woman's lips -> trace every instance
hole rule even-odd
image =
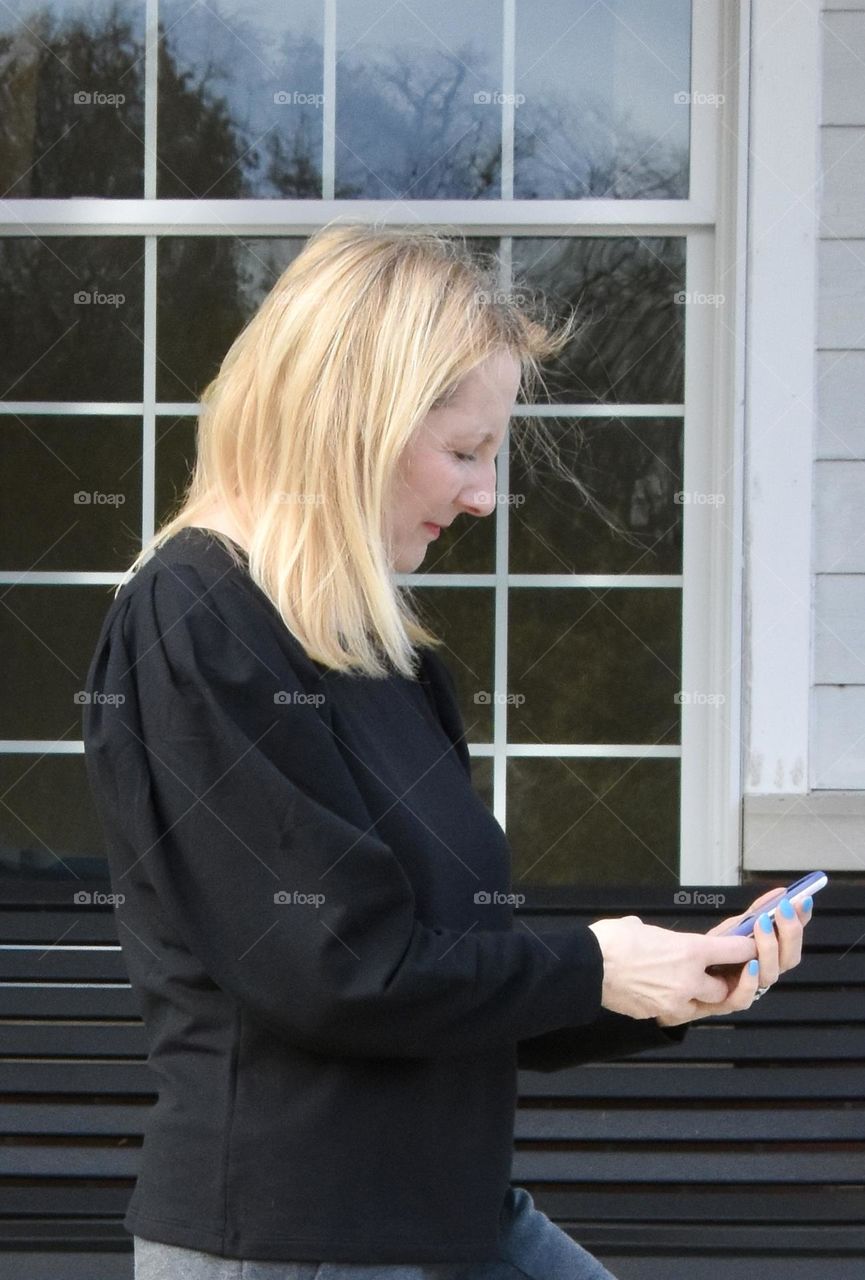
[[[424,522],[424,527],[431,533],[433,537],[438,537],[441,531],[441,527],[430,522]]]

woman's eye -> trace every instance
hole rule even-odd
[[[458,451],[453,454],[461,461],[470,462],[474,462],[476,459],[476,455],[459,453]]]

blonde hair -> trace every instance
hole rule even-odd
[[[313,234],[232,344],[218,372],[202,394],[195,466],[178,511],[148,540],[124,576],[124,583],[169,537],[196,523],[214,502],[228,509],[247,543],[249,573],[311,658],[329,668],[375,676],[414,675],[415,647],[444,643],[423,626],[406,592],[393,581],[385,540],[386,502],[400,457],[431,406],[445,402],[459,380],[480,362],[505,347],[519,362],[530,391],[541,380],[540,363],[561,352],[575,332],[573,313],[558,329],[529,313],[530,289],[504,295],[498,283],[495,259],[484,265],[459,241],[432,230],[378,229],[367,224],[329,223]],[[238,563],[240,555],[229,540],[225,547]]]

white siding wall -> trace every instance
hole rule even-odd
[[[811,727],[811,787],[815,789],[865,790],[865,0],[824,0],[821,26],[823,85],[820,137],[821,191],[817,336],[817,428],[815,432],[813,566],[814,570],[813,691]]]

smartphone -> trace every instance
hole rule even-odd
[[[821,871],[813,871],[785,889],[779,890],[773,899],[769,899],[758,912],[751,913],[737,925],[732,927],[719,936],[750,936],[753,932],[758,917],[766,912],[773,919],[775,912],[782,899],[786,896],[791,900],[801,900],[823,888],[828,883],[826,874]]]

